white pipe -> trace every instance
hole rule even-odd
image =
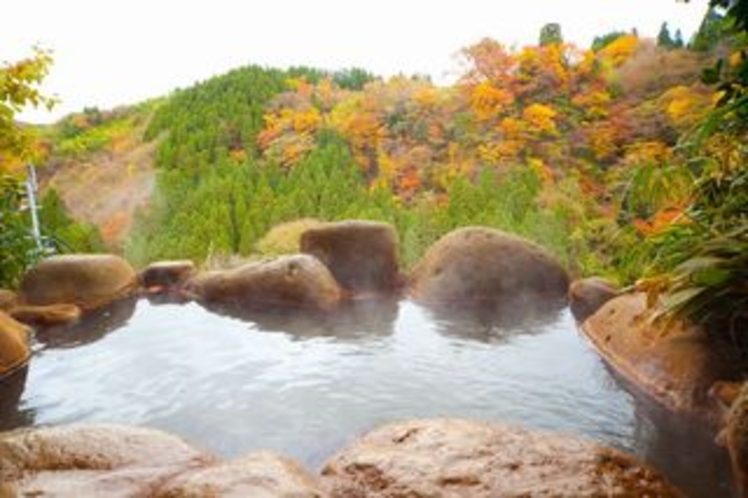
[[[32,222],[32,236],[34,237],[37,247],[41,251],[43,248],[40,227],[38,216],[38,206],[36,200],[36,192],[38,187],[36,173],[33,164],[29,163],[27,166],[28,178],[27,176],[26,187]]]

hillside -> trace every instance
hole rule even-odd
[[[683,310],[720,330],[732,331],[743,314],[745,255],[748,251],[746,142],[748,138],[747,23],[742,9],[708,11],[700,30],[687,45],[663,28],[657,41],[639,38],[636,33],[616,32],[598,36],[588,50],[564,42],[558,25],[543,30],[538,44],[514,49],[487,38],[461,50],[464,72],[454,86],[436,86],[426,78],[399,76],[383,80],[360,69],[332,72],[307,68],[275,69],[251,66],[236,69],[159,99],[111,111],[87,109],[39,131],[42,141],[35,140],[31,129],[6,120],[7,134],[0,164],[4,224],[2,280],[12,285],[27,266],[49,250],[102,251],[104,241],[139,267],[157,259],[190,258],[201,264],[296,248],[293,240],[278,240],[279,232],[298,237],[297,220],[373,219],[392,223],[401,237],[400,257],[407,268],[439,237],[455,228],[471,225],[495,227],[530,238],[554,252],[575,275],[601,274],[649,292],[652,303],[665,294],[664,307],[669,312]],[[53,103],[32,86],[45,75],[52,56],[39,50],[36,56],[3,70],[21,101]],[[32,156],[40,166],[44,194],[41,213],[45,244],[30,238],[27,203],[18,170]],[[67,211],[98,225],[98,230],[69,218]]]
[[[53,153],[39,173],[41,191],[56,190],[74,218],[96,225],[101,230],[104,241],[110,249],[121,251],[136,210],[148,202],[155,183],[154,157],[157,146],[157,141],[144,141],[142,137],[150,118],[150,105],[132,109],[122,109],[106,113],[90,110],[83,114],[70,117],[47,132],[47,139],[51,145]]]
[[[158,259],[188,257],[202,262],[207,258],[252,254],[262,250],[261,238],[275,225],[303,218],[321,219],[368,218],[393,222],[402,237],[401,257],[409,265],[438,237],[455,227],[474,224],[493,226],[524,235],[551,249],[578,274],[605,273],[625,283],[638,278],[651,249],[640,243],[683,214],[694,177],[685,152],[690,130],[712,109],[716,91],[701,82],[701,72],[716,57],[709,47],[698,50],[642,39],[626,32],[602,36],[587,50],[558,40],[514,50],[488,38],[462,50],[466,71],[454,86],[440,87],[423,78],[399,76],[385,80],[357,69],[335,73],[306,68],[282,70],[248,66],[204,81],[159,100],[131,108],[105,112],[94,110],[71,116],[46,133],[49,152],[43,185],[57,189],[74,214],[99,226],[108,244],[139,265]],[[717,139],[701,145],[707,156],[721,146]]]

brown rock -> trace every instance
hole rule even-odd
[[[0,311],[8,311],[17,304],[18,297],[16,293],[12,291],[4,289],[0,289]]]
[[[212,457],[196,450],[178,438],[152,429],[97,424],[23,430],[0,434],[0,480],[12,496],[100,496],[109,497],[150,496],[159,485],[177,474],[213,461]]]
[[[81,315],[81,309],[77,306],[73,304],[54,304],[45,306],[23,305],[19,305],[11,309],[10,313],[13,318],[21,322],[33,325],[47,326],[68,324],[79,319]]]
[[[453,419],[417,420],[390,424],[372,431],[328,461],[322,471],[323,483],[333,497],[358,498],[400,497],[410,496],[483,498],[503,496],[680,496],[679,492],[654,470],[625,454],[575,437],[528,430],[497,423],[486,423]]]
[[[140,277],[141,285],[147,289],[158,288],[166,290],[180,286],[196,273],[196,268],[194,263],[189,260],[180,260],[176,261],[165,261],[152,263],[140,273]]]
[[[374,292],[391,292],[399,287],[401,283],[398,260],[398,238],[395,230],[390,224],[368,221],[342,221],[307,230],[301,236],[301,251],[316,257],[328,267],[338,282],[345,290],[357,293]]]
[[[328,495],[323,492],[319,481],[305,470],[294,460],[272,452],[263,451],[250,454],[240,458],[183,473],[162,487],[155,496],[159,498],[222,497],[227,498],[231,497],[274,498],[278,497],[311,498],[321,498]]]
[[[188,281],[185,288],[200,300],[206,303],[241,309],[260,309],[268,307],[289,307],[325,311],[333,309],[338,303],[341,297],[341,291],[333,276],[325,266],[311,255],[292,255],[264,261],[249,263],[234,269],[213,271],[199,274]]]
[[[26,326],[20,323],[4,312],[0,310],[0,377],[1,377],[14,371],[26,364],[30,357],[31,353],[29,345],[29,337],[30,331]]]
[[[716,380],[732,378],[735,373],[728,353],[709,340],[703,332],[695,326],[680,322],[668,324],[653,320],[653,310],[647,308],[646,297],[642,292],[618,296],[610,301],[582,324],[582,329],[591,340],[601,355],[621,374],[662,403],[674,410],[692,410],[704,408],[708,405],[708,390]]]
[[[616,286],[610,282],[600,277],[590,277],[573,281],[569,288],[569,298],[570,308],[577,321],[582,322],[597,311],[600,307],[608,301],[617,296],[619,292]]]
[[[410,278],[410,291],[413,296],[424,301],[441,302],[499,302],[503,300],[521,300],[527,297],[529,301],[540,298],[553,299],[565,299],[568,287],[568,277],[566,271],[547,251],[525,239],[493,229],[477,227],[467,227],[450,232],[429,248],[423,257],[415,266]]]
[[[726,419],[726,426],[720,436],[719,441],[729,451],[735,481],[741,492],[741,496],[745,496],[748,491],[748,383],[744,383],[733,400]],[[725,390],[730,389],[725,386]]]
[[[132,267],[122,258],[112,255],[62,255],[51,257],[42,261],[24,275],[20,288],[21,300],[24,304],[43,305],[66,303],[76,304],[84,310],[94,309],[131,294],[137,286],[136,274]]]

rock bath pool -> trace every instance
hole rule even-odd
[[[505,320],[481,310],[436,313],[407,300],[353,302],[329,316],[259,315],[244,320],[209,312],[196,303],[159,303],[143,299],[122,301],[85,318],[75,326],[42,330],[35,335],[34,356],[27,369],[0,382],[0,429],[88,421],[116,422],[159,428],[182,436],[197,446],[230,457],[261,449],[273,449],[295,457],[312,469],[364,431],[393,420],[429,417],[455,417],[505,421],[529,427],[581,435],[629,452],[654,465],[691,496],[728,496],[732,493],[727,455],[715,445],[703,421],[676,416],[639,396],[609,370],[578,331],[567,308],[520,320]]]

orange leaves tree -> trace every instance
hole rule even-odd
[[[528,46],[517,51],[509,49],[499,42],[487,39],[463,50],[462,55],[467,64],[467,70],[459,83],[469,103],[478,139],[479,160],[494,166],[521,164],[533,158],[553,165],[557,169],[570,167],[572,145],[567,140],[574,130],[574,148],[589,148],[593,146],[593,139],[587,129],[593,130],[596,122],[607,117],[610,96],[601,61],[591,52],[586,53],[562,41],[559,36],[548,38],[546,43],[536,46]]]

